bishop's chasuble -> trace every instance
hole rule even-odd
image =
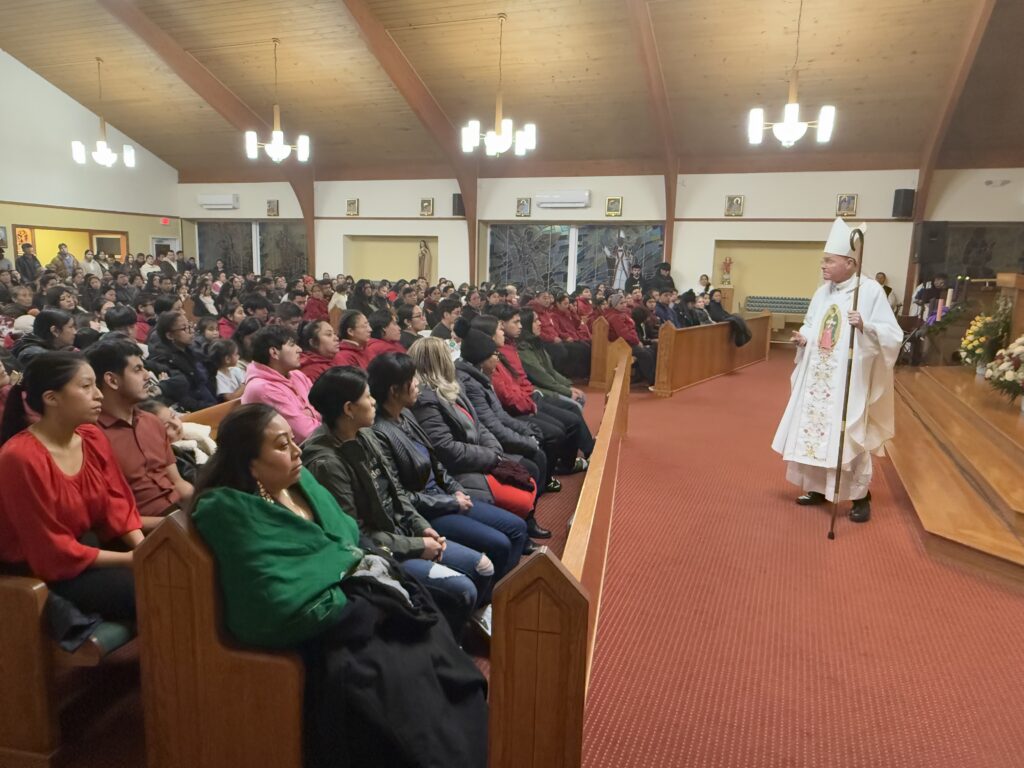
[[[863,319],[863,333],[850,325],[847,317],[852,308],[856,275],[841,283],[826,282],[814,294],[800,332],[808,343],[798,350],[791,381],[791,396],[771,447],[787,461],[787,479],[807,492],[815,491],[834,501],[835,471],[842,419],[842,409],[846,371],[849,358],[849,334],[854,333],[854,354],[839,500],[862,499],[867,493],[871,475],[871,452],[882,456],[885,442],[894,435],[893,368],[904,337],[880,284],[862,276],[858,307]]]

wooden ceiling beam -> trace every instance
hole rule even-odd
[[[913,220],[914,224],[903,305],[908,312],[911,305],[913,287],[917,284],[918,270],[917,256],[921,240],[922,223],[926,214],[932,180],[940,152],[990,20],[997,0],[979,0],[972,21],[968,26],[957,62],[941,100],[941,110],[934,120],[921,154]]]
[[[175,40],[141,11],[132,0],[98,0],[99,4],[147,46],[190,88],[238,131],[257,130],[265,133],[271,129],[271,124],[248,105]],[[291,184],[303,214],[307,237],[307,268],[310,274],[315,274],[315,249],[313,185],[314,171],[311,166],[290,160],[278,166],[278,179],[287,181]],[[240,135],[238,146],[238,152],[244,151]]]
[[[941,111],[932,122],[932,127],[922,151],[919,167],[918,185],[915,202],[914,221],[919,224],[924,218],[932,178],[941,149],[978,51],[992,15],[996,0],[982,0],[978,3],[972,23],[968,27],[961,51],[952,77],[946,87],[941,102]]]
[[[676,195],[678,187],[678,173],[679,165],[667,93],[655,35],[647,0],[625,0],[631,30],[640,56],[652,114],[662,150],[664,164],[665,196],[664,257],[666,261],[671,262],[674,236]]]
[[[342,0],[369,49],[393,84],[441,149],[452,166],[461,191],[467,224],[470,283],[476,283],[477,249],[477,169],[475,161],[470,159],[462,152],[458,131],[420,76],[381,22],[376,17],[365,0]]]

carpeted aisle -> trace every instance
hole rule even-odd
[[[785,482],[782,460],[768,447],[788,395],[792,354],[778,351],[770,361],[683,392],[668,401],[636,394],[631,402],[629,436],[623,448],[605,592],[585,724],[586,768],[693,766],[724,768],[1001,767],[1024,766],[1024,593],[927,555],[912,509],[891,490],[876,463],[872,522],[858,527],[841,518],[835,542],[827,541],[828,508],[800,508],[791,501],[798,492]]]

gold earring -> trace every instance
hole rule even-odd
[[[266,489],[261,482],[257,478],[256,482],[258,494],[262,499],[269,502],[274,503],[274,499],[273,498]]]

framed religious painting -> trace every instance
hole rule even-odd
[[[728,195],[726,201],[724,215],[727,217],[742,217],[744,213],[745,196],[741,195]]]
[[[623,199],[620,195],[616,197],[608,197],[606,200],[606,210],[605,215],[608,217],[622,217],[622,209]]]
[[[428,217],[434,216],[434,198],[423,198],[420,202],[420,211],[418,215]]]
[[[837,196],[837,201],[836,216],[841,217],[852,217],[857,216],[858,194],[844,193]]]
[[[267,199],[267,217],[279,217],[279,199]]]
[[[516,217],[530,217],[532,210],[532,198],[526,197],[519,197],[516,201]]]
[[[8,240],[7,229],[6,225],[0,225],[0,248],[8,248]]]
[[[359,216],[359,199],[347,199],[346,204],[346,216]]]

